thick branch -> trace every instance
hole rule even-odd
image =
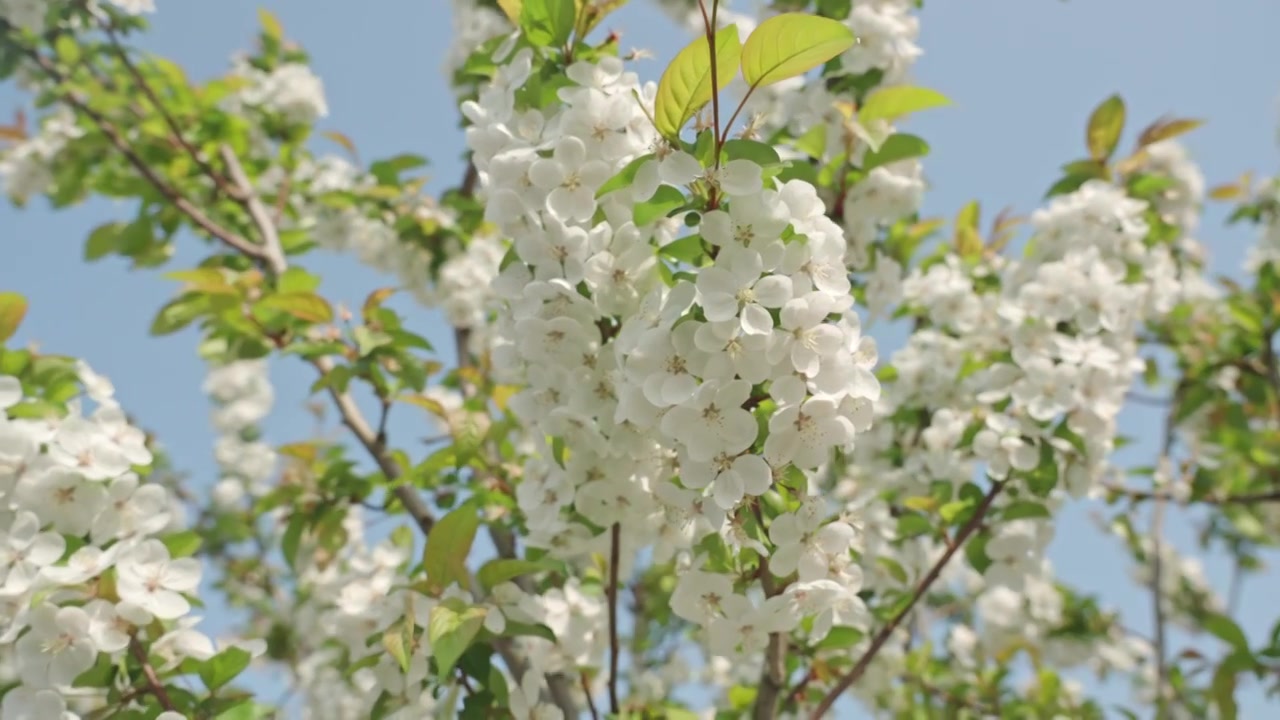
[[[962,527],[941,556],[917,585],[909,601],[874,637],[868,649],[849,672],[841,678],[827,694],[814,712],[810,716],[812,720],[820,720],[825,717],[840,696],[860,678],[897,628],[910,613],[914,607],[926,594],[951,559],[981,525],[995,498],[1003,490],[1004,482],[995,482],[976,509],[973,515]]]

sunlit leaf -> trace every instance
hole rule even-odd
[[[24,297],[18,293],[10,292],[0,292],[0,343],[5,342],[15,334],[26,314],[28,306]]]
[[[744,79],[751,88],[762,87],[801,75],[843,53],[855,44],[856,38],[851,29],[842,22],[804,13],[784,13],[764,20],[749,36],[742,48],[741,66]]]
[[[932,89],[905,85],[885,87],[876,90],[869,95],[858,113],[858,121],[866,125],[878,120],[892,122],[903,116],[929,109],[949,105],[950,101],[946,96]]]
[[[1089,120],[1087,128],[1086,145],[1091,157],[1096,160],[1104,162],[1110,158],[1117,146],[1125,125],[1126,113],[1125,103],[1119,95],[1113,95],[1101,103],[1093,112]]]
[[[711,61],[706,36],[699,36],[678,53],[665,70],[659,82],[655,103],[654,121],[660,134],[669,138],[677,136],[683,127],[713,96]],[[737,26],[732,24],[716,33],[716,86],[722,90],[735,76],[742,47],[739,40]]]

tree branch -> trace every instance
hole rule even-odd
[[[243,203],[246,199],[238,187],[232,186],[227,179],[215,170],[206,159],[185,137],[181,127],[131,60],[126,49],[120,41],[110,22],[104,19],[99,22],[110,41],[116,54],[139,88],[151,103],[169,128],[175,141],[182,147],[199,167],[204,174],[210,178],[220,190],[233,199]]]
[[[786,633],[775,632],[770,634],[767,646],[764,653],[760,681],[752,712],[753,720],[774,720],[777,716],[779,708],[779,700],[786,687],[787,676],[785,663],[788,646],[788,637]],[[760,558],[759,573],[766,598],[771,598],[780,594],[785,586],[779,588],[769,567],[768,558],[763,556]],[[754,515],[762,530],[766,530],[761,506],[758,500],[751,505]]]
[[[147,652],[134,635],[130,640],[129,647],[131,654],[140,665],[150,693],[155,696],[161,707],[168,711],[175,711],[176,707],[169,696],[163,684],[160,680],[154,668],[149,661]]]
[[[620,709],[617,686],[620,649],[619,643],[617,614],[621,529],[620,523],[614,523],[611,528],[610,551],[607,592],[609,629],[610,661],[608,688],[611,714],[618,714]]]
[[[192,203],[176,188],[164,181],[129,145],[116,127],[101,114],[91,108],[72,93],[63,93],[60,98],[73,108],[88,117],[145,180],[204,232],[235,250],[255,260],[266,260],[263,249],[219,224]],[[61,83],[65,79],[50,62],[37,52],[28,51],[28,56],[47,74],[56,82]]]
[[[976,509],[973,515],[962,527],[944,552],[918,584],[908,602],[874,637],[868,649],[849,672],[826,694],[816,710],[810,716],[811,720],[822,720],[842,694],[860,678],[897,628],[928,591],[951,559],[967,540],[981,525],[995,498],[1005,486],[1005,481],[996,481]]]

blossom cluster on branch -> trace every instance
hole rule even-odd
[[[1204,509],[1203,548],[1230,553],[1238,575],[1259,572],[1280,518],[1280,369],[1272,339],[1280,324],[1280,186],[1250,178],[1210,188],[1178,138],[1201,121],[1161,117],[1120,152],[1127,107],[1114,95],[1091,112],[1084,150],[1027,218],[1002,213],[984,230],[977,200],[949,221],[924,216],[926,140],[903,130],[911,115],[947,105],[945,95],[914,83],[922,4],[911,0],[785,0],[755,14],[711,0],[659,2],[694,37],[657,78],[644,78],[605,25],[623,0],[454,0],[454,42],[442,58],[465,129],[467,170],[454,188],[430,195],[412,153],[363,162],[351,137],[324,131],[346,154],[317,155],[310,142],[330,116],[323,82],[271,12],[260,11],[261,33],[224,76],[193,84],[176,65],[136,50],[149,0],[0,1],[0,74],[34,96],[42,114],[0,129],[0,184],[16,207],[44,197],[60,208],[97,196],[133,201],[138,215],[91,231],[85,258],[123,257],[137,270],[169,265],[187,230],[207,244],[202,262],[166,273],[181,289],[151,320],[155,336],[199,328],[218,478],[206,489],[191,486],[117,404],[111,384],[80,361],[0,346],[0,676],[0,718],[256,718],[297,709],[312,718],[836,717],[854,701],[879,714],[1104,718],[1084,679],[1129,678],[1135,706],[1164,717],[1235,716],[1237,679],[1271,673],[1280,643],[1233,620],[1240,590],[1210,588],[1198,559],[1177,553],[1163,527],[1175,505]],[[1137,631],[1099,598],[1073,588],[1046,556],[1063,512],[1098,500],[1152,607],[1152,631]],[[1257,223],[1261,236],[1238,283],[1207,278],[1200,213],[1208,200],[1236,202],[1232,221]],[[312,372],[314,437],[266,437],[276,363]],[[308,265],[313,249],[338,251],[392,279],[353,309],[330,301]],[[1146,469],[1118,463],[1127,410],[1147,386],[1166,415],[1158,455]],[[454,333],[451,357],[387,304],[398,291],[440,314]],[[205,587],[235,619],[235,639],[215,641],[197,628]],[[26,301],[0,287],[0,343],[17,333]],[[265,676],[289,684],[291,700],[249,693]],[[410,412],[427,449],[398,429]],[[906,331],[891,350],[878,329]],[[710,707],[676,699],[694,689]]]

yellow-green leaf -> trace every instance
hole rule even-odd
[[[1124,102],[1119,95],[1113,95],[1101,103],[1093,112],[1088,122],[1086,139],[1088,151],[1093,159],[1104,162],[1110,158],[1118,144],[1126,120],[1126,110]]]
[[[927,88],[911,86],[892,86],[878,89],[869,96],[858,113],[858,118],[861,123],[868,124],[878,120],[891,122],[906,115],[936,107],[949,105],[950,101],[945,95]]]
[[[22,295],[12,292],[0,292],[0,343],[4,342],[14,335],[25,316],[28,307],[27,302]]]
[[[930,512],[934,510],[938,507],[938,503],[937,499],[930,496],[914,496],[903,499],[902,503],[904,507],[921,512]]]
[[[362,306],[362,315],[366,322],[370,321],[373,313],[392,295],[397,292],[397,288],[393,287],[385,287],[373,291],[368,295]]]
[[[282,312],[290,316],[304,321],[316,323],[325,323],[333,320],[333,310],[327,301],[314,293],[302,292],[286,292],[267,296],[257,303],[255,307]]]
[[[209,301],[207,296],[199,293],[187,293],[167,303],[159,310],[152,323],[150,333],[157,336],[167,335],[182,329],[209,311]]]
[[[981,253],[983,246],[983,241],[979,232],[980,218],[980,204],[976,201],[971,201],[960,210],[955,221],[954,247],[957,253],[964,258],[975,257]]]
[[[584,38],[610,14],[626,4],[629,0],[576,0],[576,4],[578,16],[576,32],[579,39]],[[518,3],[522,0],[514,0]],[[499,0],[500,4],[504,0]]]
[[[1206,121],[1198,119],[1161,119],[1144,129],[1138,140],[1138,146],[1143,147],[1184,134],[1201,126]]]
[[[277,41],[282,40],[284,35],[283,28],[279,20],[275,15],[265,8],[259,8],[258,13],[259,21],[263,28],[264,34]]]
[[[384,649],[395,659],[403,672],[408,673],[411,661],[410,652],[411,645],[405,641],[407,623],[401,621],[394,624],[383,633],[382,641]]]
[[[431,609],[427,627],[429,644],[437,665],[438,676],[442,681],[450,677],[458,661],[478,634],[483,624],[487,611],[479,607],[468,607],[454,597],[437,605]]]
[[[851,29],[839,21],[805,13],[784,13],[765,20],[748,37],[742,49],[741,65],[744,79],[753,88],[766,86],[793,77],[799,76],[841,54],[854,45],[856,39]]]
[[[513,25],[519,26],[523,3],[523,0],[497,0],[499,6],[504,13]]]
[[[341,146],[354,158],[358,158],[358,153],[353,141],[345,134],[335,131],[324,131],[321,136],[328,138]]]
[[[659,132],[666,137],[677,136],[684,124],[712,99],[713,93],[710,54],[706,37],[701,35],[678,53],[664,72],[660,80],[656,97],[654,122]],[[736,24],[716,32],[716,86],[723,89],[736,74],[742,48]]]
[[[527,39],[537,47],[558,47],[564,45],[573,33],[577,14],[577,8],[574,0],[522,0],[521,14],[519,24]]]

